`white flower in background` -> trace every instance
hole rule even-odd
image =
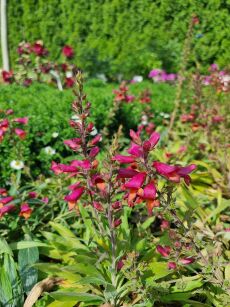
[[[75,114],[75,115],[72,116],[71,119],[72,120],[76,123],[81,123],[81,120],[79,116]]]
[[[93,136],[97,135],[98,131],[97,131],[96,127],[93,127],[92,131],[90,133],[91,136]]]
[[[69,78],[73,77],[73,75],[72,71],[67,71],[66,73],[66,77]]]
[[[19,170],[24,168],[24,162],[22,161],[17,160],[13,160],[10,162],[10,166],[12,169]]]
[[[51,179],[50,178],[46,178],[45,181],[47,184],[51,183]]]
[[[170,114],[166,113],[165,112],[163,116],[165,119],[170,118]]]
[[[139,75],[135,76],[134,76],[132,80],[134,82],[135,82],[139,83],[143,81],[143,76]]]
[[[49,155],[54,155],[56,152],[56,150],[49,146],[48,146],[44,148],[45,153]]]
[[[96,77],[100,80],[106,83],[107,81],[107,76],[106,78],[105,74],[97,74]]]
[[[145,115],[142,116],[141,124],[145,126],[148,124],[148,117]]]
[[[58,132],[53,132],[52,135],[53,138],[57,138],[59,134]]]

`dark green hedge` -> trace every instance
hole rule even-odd
[[[230,24],[230,16],[229,12],[230,0],[125,0],[8,0],[9,35],[10,51],[12,62],[16,59],[16,46],[21,40],[33,41],[37,39],[43,39],[50,52],[52,59],[60,59],[60,47],[67,43],[73,46],[76,51],[75,62],[80,66],[91,73],[104,72],[111,75],[122,73],[127,77],[139,73],[144,74],[152,68],[161,65],[171,72],[177,70],[182,46],[188,23],[192,13],[196,13],[200,18],[201,22],[196,27],[194,35],[194,43],[196,58],[204,64],[218,62],[222,67],[230,62],[230,33],[228,25]]]
[[[91,73],[103,72],[110,75],[122,73],[127,77],[137,73],[145,74],[149,69],[161,65],[171,72],[177,70],[183,42],[190,17],[192,13],[196,13],[202,21],[196,27],[194,35],[194,49],[195,57],[203,64],[207,65],[215,61],[224,66],[228,64],[230,59],[230,33],[227,26],[230,22],[230,16],[229,12],[230,4],[229,0],[124,0],[8,0],[9,35],[10,53],[13,63],[16,57],[16,46],[21,40],[33,41],[41,38],[48,48],[53,59],[60,59],[60,47],[67,43],[73,46],[76,52],[74,62]],[[194,54],[191,59],[194,64]]]
[[[44,84],[34,83],[31,87],[27,88],[13,84],[13,85],[0,85],[0,108],[5,110],[11,108],[15,111],[14,117],[20,117],[29,116],[28,134],[25,140],[19,142],[23,155],[23,160],[30,166],[34,176],[49,172],[51,161],[53,159],[57,160],[70,156],[70,153],[63,144],[63,140],[74,137],[74,131],[69,125],[69,120],[71,116],[71,103],[74,98],[71,90],[67,90],[60,92],[56,89]],[[85,91],[89,100],[92,104],[92,110],[91,119],[95,124],[100,132],[106,124],[108,115],[112,108],[114,95],[112,90],[119,86],[112,84],[104,84],[98,80],[91,80],[85,83]],[[152,112],[157,116],[153,119],[156,124],[162,121],[162,117],[158,115],[161,112],[170,112],[173,107],[173,102],[175,95],[175,87],[167,84],[154,84],[146,81],[142,83],[130,85],[130,92],[137,96],[142,89],[149,88],[153,93],[153,102],[150,104]],[[109,128],[111,134],[117,131],[119,125],[122,123],[126,137],[130,128],[135,129],[140,120],[144,105],[139,102],[128,104],[124,104],[116,117],[113,118]],[[0,187],[9,176],[12,171],[9,166],[11,161],[18,158],[13,144],[10,145],[6,139],[0,145]],[[57,154],[54,156],[49,156],[43,152],[46,146],[50,146],[56,150]],[[53,132],[59,132],[57,139],[52,137]]]

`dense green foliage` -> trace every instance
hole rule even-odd
[[[31,87],[27,88],[17,85],[1,86],[1,99],[0,103],[1,109],[13,109],[16,117],[29,116],[29,129],[27,138],[20,145],[20,150],[23,154],[25,162],[31,164],[32,173],[36,176],[43,172],[49,172],[51,160],[55,158],[44,153],[44,148],[49,145],[56,150],[56,159],[70,155],[63,143],[64,139],[72,138],[72,130],[69,126],[69,115],[71,111],[71,106],[69,102],[73,99],[72,89],[61,92],[56,89],[44,84],[35,83]],[[130,85],[130,92],[137,97],[136,102],[129,104],[123,104],[116,116],[112,118],[109,128],[111,135],[116,132],[120,123],[122,122],[124,132],[127,136],[130,128],[135,128],[139,123],[144,106],[138,100],[138,94],[144,89],[149,88],[152,93],[152,100],[151,107],[152,113],[156,115],[154,122],[158,123],[162,121],[161,112],[170,112],[173,107],[173,102],[175,94],[175,87],[167,84],[155,84],[148,82]],[[87,91],[89,100],[92,104],[92,119],[95,123],[96,127],[100,131],[105,127],[108,115],[112,108],[114,96],[113,89],[118,88],[118,84],[104,84],[100,80],[92,79],[87,82],[85,87]],[[1,160],[0,172],[4,180],[9,177],[10,170],[9,165],[11,160],[17,159],[18,152],[13,143],[10,152],[9,149],[10,143],[6,141],[1,144],[1,150],[6,153]],[[59,133],[57,138],[51,137],[54,132]]]
[[[8,9],[10,55],[13,64],[16,58],[16,45],[23,40],[32,42],[38,39],[42,39],[49,50],[52,58],[61,60],[60,49],[65,43],[73,46],[75,50],[75,63],[92,74],[103,72],[111,76],[121,73],[128,77],[138,73],[146,74],[153,67],[162,66],[171,72],[178,69],[182,47],[190,18],[194,13],[199,16],[200,22],[195,28],[193,35],[194,52],[191,56],[191,63],[198,61],[205,65],[209,64],[215,61],[222,66],[226,66],[229,62],[230,57],[229,48],[229,32],[227,26],[230,22],[229,12],[230,4],[229,0],[191,0],[187,1],[179,0],[174,1],[168,0],[153,1],[149,0],[63,0],[9,0]]]

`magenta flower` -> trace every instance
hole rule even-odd
[[[138,194],[137,194],[139,189],[141,188],[144,182],[146,177],[146,173],[145,172],[139,173],[130,179],[123,187],[129,190],[128,198],[128,202],[129,206],[133,206],[134,205],[134,201]]]
[[[3,196],[7,195],[7,190],[4,188],[0,188],[0,195],[4,195]]]
[[[28,195],[29,198],[33,199],[37,197],[37,193],[35,192],[29,192]]]
[[[37,43],[36,41],[32,47],[31,46],[31,51],[35,53],[38,56],[43,56],[47,55],[48,52],[44,47],[42,43],[42,42],[37,41]]]
[[[28,125],[28,119],[29,121],[28,117],[24,117],[22,118],[17,118],[13,119],[13,122],[15,122],[26,125],[27,123]]]
[[[65,80],[65,86],[68,88],[72,88],[74,84],[75,83],[74,78],[70,77],[66,77]]]
[[[115,160],[122,164],[127,164],[135,162],[136,158],[136,157],[131,156],[117,155],[113,157],[113,160]]]
[[[72,47],[68,45],[66,45],[62,48],[62,52],[64,56],[68,58],[72,58],[74,55],[74,51]]]
[[[152,214],[153,207],[156,206],[155,200],[156,198],[156,193],[157,191],[154,183],[152,182],[148,183],[143,189],[139,189],[137,194],[141,197],[141,199],[145,200],[147,204],[147,209],[148,213],[151,217]]]
[[[5,83],[12,83],[14,78],[14,74],[13,71],[7,71],[3,70],[2,73],[2,77]]]
[[[6,214],[16,209],[15,205],[12,204],[8,204],[8,205],[1,207],[0,208],[0,218]]]
[[[175,262],[168,262],[168,269],[176,269],[177,266]]]
[[[77,202],[80,198],[84,192],[86,188],[78,186],[80,187],[76,187],[69,195],[65,196],[65,198],[64,198],[68,203],[69,210],[72,210],[75,206]]]
[[[119,226],[122,222],[122,220],[120,219],[115,219],[113,222],[113,227],[115,228]]]
[[[173,182],[179,183],[181,178],[184,178],[185,183],[188,185],[190,184],[191,179],[189,175],[188,174],[192,172],[192,171],[196,169],[196,165],[192,164],[188,166],[184,167],[176,166],[169,165],[164,163],[155,161],[153,164],[153,166],[159,174],[165,177],[169,180]]]
[[[131,178],[138,174],[139,173],[135,170],[131,168],[120,168],[118,172],[118,178]]]
[[[11,196],[7,196],[9,197],[5,197],[1,199],[0,200],[0,206],[1,208],[4,204],[5,205],[15,199]]]
[[[163,257],[167,257],[169,256],[171,251],[171,247],[170,246],[166,246],[164,247],[160,245],[157,245],[156,250],[157,248],[157,250]]]
[[[31,209],[27,203],[23,203],[21,206],[19,216],[21,216],[25,218],[26,219],[27,219],[31,216],[32,210],[33,212],[32,207]]]
[[[99,147],[95,146],[97,147],[93,147],[90,151],[89,156],[90,158],[94,158],[99,152],[100,151]]]
[[[194,262],[196,260],[192,257],[187,257],[180,259],[179,262],[184,265],[188,265]]]
[[[93,206],[97,211],[102,212],[104,211],[104,209],[102,205],[98,202],[94,201],[93,204]]]
[[[26,132],[23,130],[19,128],[15,128],[15,133],[19,138],[23,140],[23,138],[24,140],[26,136]]]
[[[75,150],[79,149],[81,144],[81,139],[79,138],[73,138],[75,139],[64,140],[64,142],[62,142],[70,148],[70,149]]]

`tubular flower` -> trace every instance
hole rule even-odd
[[[160,245],[157,245],[156,250],[157,248],[157,250],[163,257],[167,257],[169,256],[171,251],[171,247],[170,246],[166,246],[164,247]]]
[[[26,125],[27,123],[28,125],[28,119],[29,121],[28,117],[24,117],[22,118],[17,118],[13,119],[13,123],[14,122]]]
[[[21,216],[25,218],[25,219],[29,219],[30,215],[31,216],[33,209],[29,207],[30,206],[26,203],[23,203],[21,206],[19,216]]]
[[[138,192],[139,190],[142,186],[144,182],[146,177],[146,173],[144,172],[140,173],[139,173],[131,178],[124,186],[124,188],[129,190],[128,198],[128,202],[129,206],[133,206],[134,205],[134,201],[137,196],[138,196]]]
[[[148,184],[142,189],[140,189],[138,190],[138,194],[141,198],[142,199],[146,201],[147,205],[147,209],[148,213],[151,217],[152,213],[152,211],[154,207],[158,206],[158,203],[155,201],[156,197],[156,188],[154,183],[152,182]]]
[[[196,169],[196,165],[192,164],[185,167],[176,166],[170,165],[160,162],[155,161],[153,164],[153,166],[159,174],[165,177],[169,180],[173,182],[179,183],[181,178],[183,178],[186,184],[189,185],[191,180],[190,176],[187,174],[189,174],[194,170]]]
[[[26,132],[23,130],[19,128],[15,128],[15,132],[17,136],[21,139],[25,139],[26,135]]]
[[[11,204],[7,204],[9,205],[6,205],[2,207],[0,207],[0,218],[6,214],[16,209],[15,205]]]
[[[1,199],[0,200],[0,208],[7,204],[13,200],[15,199],[11,196],[7,196],[9,197],[5,197]]]
[[[65,196],[64,200],[68,202],[68,204],[69,210],[71,210],[75,208],[77,202],[80,198],[84,192],[85,188],[79,186],[72,190],[72,191],[69,195]]]

